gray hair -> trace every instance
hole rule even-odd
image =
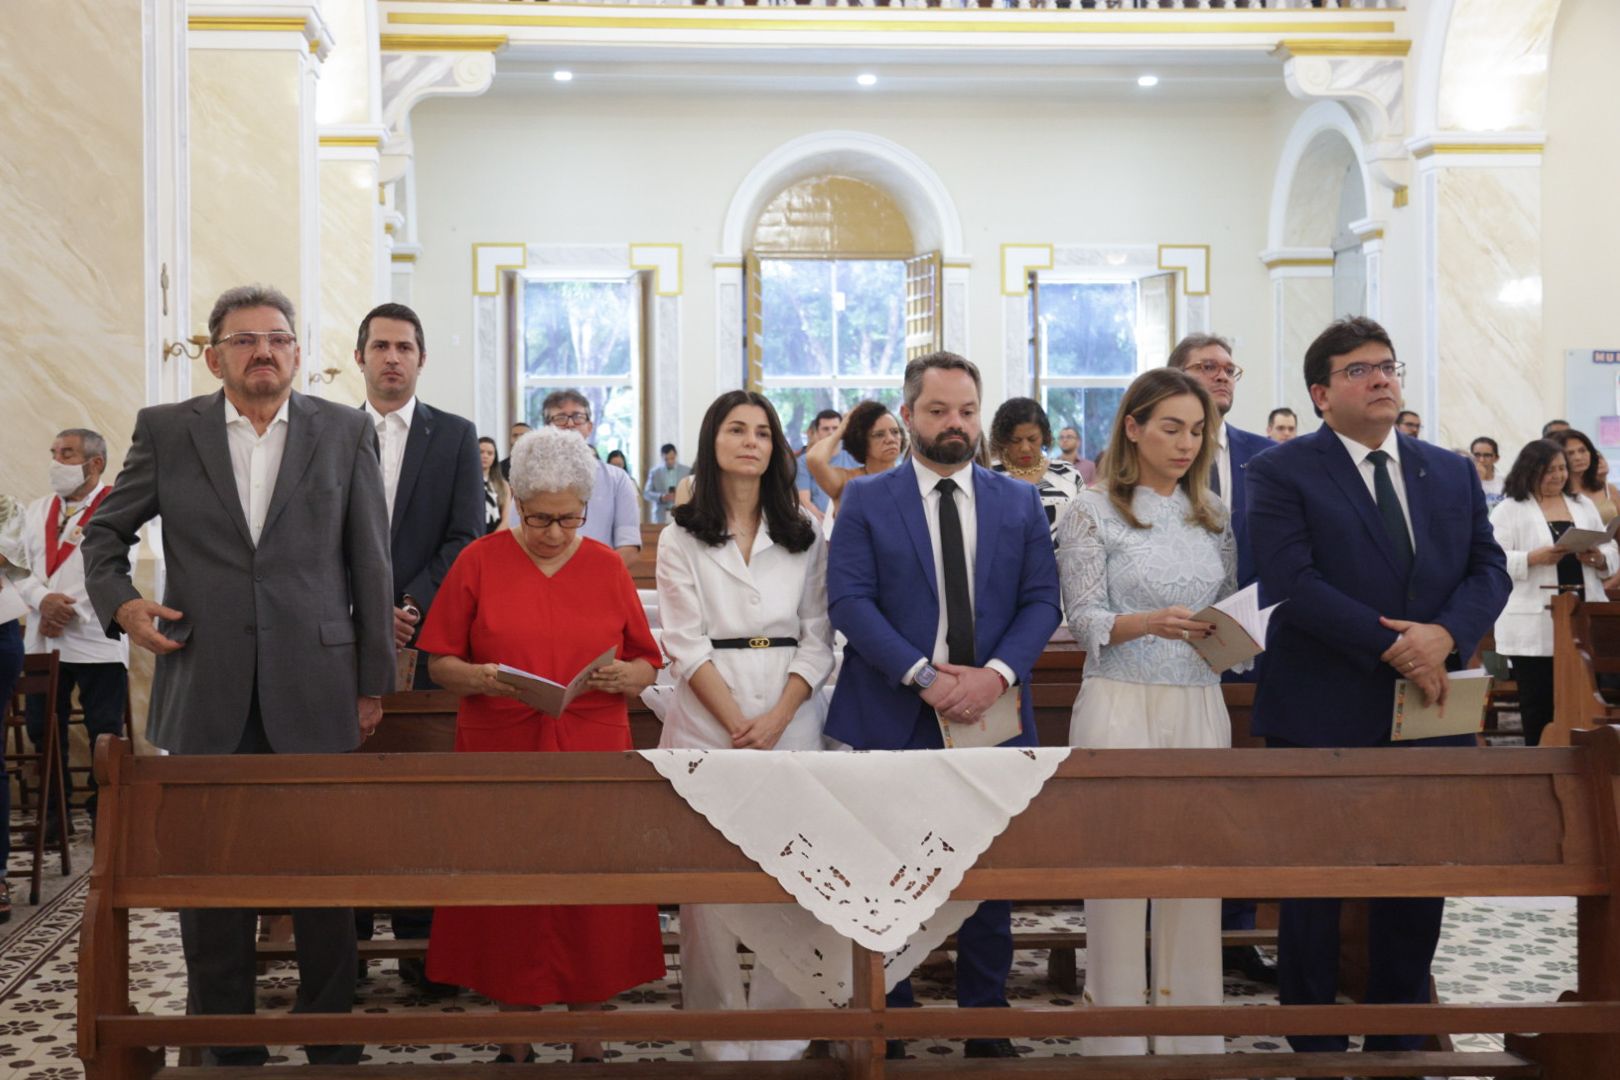
[[[1234,353],[1231,343],[1225,338],[1215,334],[1193,333],[1185,337],[1176,345],[1167,359],[1165,366],[1179,370],[1185,369],[1193,352],[1207,347],[1217,346],[1223,349],[1231,357]]]
[[[561,389],[550,392],[543,401],[541,411],[543,422],[549,424],[552,411],[557,408],[569,404],[575,404],[582,408],[589,414],[592,410],[590,401],[579,391],[572,389]]]
[[[595,453],[578,432],[547,426],[526,433],[515,443],[511,453],[509,482],[515,497],[521,502],[536,495],[568,491],[574,493],[583,501],[589,501],[600,465]]]
[[[274,307],[284,315],[290,328],[296,334],[297,323],[294,304],[286,295],[273,287],[255,284],[235,287],[222,293],[216,301],[208,318],[208,328],[210,341],[218,343],[220,328],[227,315],[236,310],[259,307]]]
[[[928,370],[959,370],[967,372],[972,378],[977,392],[982,400],[982,382],[976,365],[958,354],[943,350],[938,350],[908,362],[905,368],[903,384],[903,401],[908,408],[914,408],[921,393],[924,376]]]
[[[107,449],[106,442],[103,436],[94,430],[85,428],[70,428],[58,432],[56,438],[64,438],[75,437],[80,440],[81,450],[86,459],[97,457],[101,457],[105,463],[107,456]]]

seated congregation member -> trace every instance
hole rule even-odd
[[[616,549],[627,566],[637,558],[641,547],[639,489],[626,470],[598,459],[597,477],[591,495],[582,536]],[[558,390],[547,395],[542,404],[542,415],[546,425],[576,432],[595,450],[591,440],[595,429],[589,401],[580,392],[573,390]]]
[[[831,622],[848,640],[826,727],[828,735],[856,749],[942,749],[941,722],[972,721],[1010,688],[1023,685],[1059,623],[1061,602],[1050,531],[1034,488],[974,464],[980,441],[980,377],[976,366],[957,354],[941,351],[908,362],[905,372],[901,413],[913,441],[909,461],[881,475],[853,479],[843,491],[843,507],[828,550],[827,590]],[[1012,962],[1011,909],[1007,901],[986,901],[960,926],[955,995],[961,1007],[1007,1007],[1006,979]],[[1014,1057],[1017,1051],[1007,1039],[968,1039],[964,1053],[970,1057]],[[1021,733],[1006,745],[1036,746],[1032,696],[1020,691]],[[915,1003],[907,979],[887,995],[892,1007]],[[904,1056],[898,1041],[889,1045],[890,1057]]]
[[[483,473],[484,513],[484,536],[497,531],[502,527],[510,498],[510,489],[497,460],[498,451],[494,438],[479,437],[480,466]]]
[[[550,426],[521,437],[513,451],[510,481],[521,515],[518,527],[479,539],[464,550],[447,577],[419,638],[436,682],[459,696],[455,743],[457,752],[624,751],[632,749],[626,697],[651,685],[661,658],[632,579],[615,551],[580,534],[594,486],[605,466],[577,433]],[[656,909],[650,905],[439,908],[434,912],[426,973],[432,981],[468,987],[512,1009],[566,1002],[572,1010],[593,1010],[622,990],[662,977],[665,971]],[[517,699],[515,689],[495,676],[501,663],[564,683],[611,645],[618,648],[617,660],[590,676],[591,691],[577,696],[560,718],[537,713]],[[503,1045],[498,1062],[532,1060],[529,1045]],[[601,1059],[601,1046],[593,1041],[574,1044],[575,1061]]]
[[[104,629],[107,619],[93,605],[87,592],[82,542],[86,528],[112,489],[102,481],[108,455],[105,439],[95,431],[79,428],[61,431],[52,442],[48,480],[54,494],[35,500],[25,511],[22,526],[22,563],[32,571],[15,579],[15,587],[30,609],[23,647],[28,654],[57,651],[60,659],[55,718],[61,747],[62,781],[71,800],[74,779],[67,763],[69,718],[73,707],[73,691],[77,688],[87,734],[92,744],[102,735],[122,736],[128,689],[129,646],[123,637],[110,639]],[[27,700],[27,729],[34,745],[42,748],[47,724],[45,694],[30,694]],[[93,771],[88,780],[88,808],[93,824],[97,813],[97,786]],[[48,815],[46,844],[53,841],[60,826],[53,801]]]
[[[1566,454],[1569,473],[1571,493],[1583,495],[1593,503],[1604,526],[1620,514],[1620,497],[1606,478],[1606,462],[1589,437],[1580,431],[1571,428],[1558,433],[1553,441],[1562,447]]]
[[[1493,535],[1477,473],[1457,454],[1396,432],[1403,370],[1388,334],[1376,322],[1358,317],[1334,322],[1307,348],[1304,379],[1324,426],[1256,457],[1248,464],[1249,534],[1265,604],[1284,602],[1270,621],[1264,670],[1256,691],[1252,728],[1273,747],[1390,747],[1395,680],[1409,678],[1430,698],[1445,698],[1447,671],[1462,667],[1501,612],[1511,586],[1503,553]],[[1440,931],[1444,901],[1438,898],[1389,898],[1370,901],[1366,1003],[1409,1004],[1429,1001],[1429,969]],[[1279,995],[1283,1004],[1331,1004],[1337,991],[1340,900],[1283,900],[1279,930]],[[1343,1051],[1349,1043],[1344,1035],[1290,1037],[1297,1051]],[[1420,1049],[1420,1035],[1368,1036],[1364,1050]],[[1474,735],[1398,744],[1404,747],[1474,744]]]
[[[989,434],[990,454],[995,461],[994,470],[1034,485],[1038,491],[1055,541],[1059,520],[1071,500],[1078,494],[1083,483],[1076,468],[1058,459],[1049,459],[1046,455],[1052,444],[1052,433],[1046,412],[1034,398],[1020,397],[1007,400],[999,407],[992,421]]]
[[[1122,398],[1098,485],[1079,494],[1059,529],[1058,563],[1068,624],[1086,654],[1084,677],[1071,719],[1070,744],[1105,749],[1229,747],[1232,734],[1218,676],[1194,649],[1190,641],[1208,636],[1213,625],[1195,620],[1194,613],[1235,591],[1236,545],[1226,506],[1207,489],[1219,415],[1210,396],[1195,379],[1177,370],[1158,369],[1139,375]],[[1087,1005],[1220,1005],[1222,997],[1221,913],[1218,899],[1153,900],[1151,979],[1143,949],[1149,902],[1137,899],[1086,900],[1087,964],[1084,999]],[[1221,1053],[1222,1036],[1159,1037],[1152,1040],[1155,1053]],[[1144,1037],[1083,1038],[1082,1054],[1144,1054],[1149,1048]]]
[[[804,462],[811,476],[830,501],[831,511],[835,516],[847,483],[856,477],[882,474],[892,469],[904,450],[905,444],[900,423],[886,407],[877,401],[863,401],[849,411],[832,434],[820,439],[805,451]],[[834,463],[840,450],[845,451],[859,466],[845,467]]]
[[[1604,527],[1598,509],[1585,494],[1578,493],[1564,452],[1555,440],[1536,440],[1524,446],[1504,481],[1504,498],[1490,514],[1495,537],[1505,552],[1507,571],[1513,582],[1511,595],[1495,626],[1496,651],[1508,659],[1519,688],[1521,714],[1526,746],[1537,746],[1554,713],[1553,625],[1548,603],[1552,586],[1578,591],[1587,601],[1605,601],[1603,578],[1620,570],[1620,550],[1612,541],[1575,556],[1554,545],[1569,528],[1600,530]]]
[[[388,519],[375,429],[363,411],[292,390],[301,362],[294,305],[276,289],[254,285],[227,290],[210,312],[205,362],[224,388],[210,395],[142,409],[118,480],[88,525],[83,545],[88,595],[109,636],[128,634],[131,642],[157,655],[145,737],[173,754],[345,753],[356,749],[382,719],[382,695],[392,689],[395,672]],[[187,1012],[194,1015],[255,1012],[255,909],[181,909],[179,920],[188,980]],[[353,910],[296,908],[292,913],[300,980],[294,1012],[347,1013],[353,1008],[357,955]],[[142,597],[131,579],[130,549],[142,524],[162,516],[166,579],[162,604]],[[212,1047],[210,1064],[261,1065],[269,1058],[266,1047]],[[359,1046],[308,1046],[305,1051],[313,1064],[356,1064]]]
[[[674,510],[674,521],[660,537],[657,580],[663,646],[673,665],[677,689],[663,724],[662,747],[820,751],[825,710],[819,691],[834,667],[826,605],[825,540],[796,497],[796,461],[771,404],[758,393],[734,389],[718,398],[703,417],[695,469],[698,498]],[[681,996],[686,1009],[790,1009],[808,1007],[758,962],[745,992],[737,954],[738,941],[704,904],[681,906]],[[807,1041],[694,1043],[697,1060],[787,1060],[802,1057]]]

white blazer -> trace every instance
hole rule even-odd
[[[1532,566],[1527,562],[1530,552],[1553,543],[1548,524],[1536,501],[1504,499],[1489,514],[1496,538],[1506,554],[1507,567],[1513,586],[1506,606],[1495,625],[1496,652],[1505,655],[1548,657],[1553,654],[1553,627],[1549,606],[1557,581],[1556,564]],[[1610,541],[1599,548],[1607,561],[1603,571],[1582,565],[1586,600],[1606,601],[1602,580],[1620,568],[1620,547]],[[1579,494],[1564,496],[1575,528],[1600,530],[1604,527],[1599,511],[1588,497]]]
[[[723,724],[706,709],[690,686],[690,677],[706,663],[713,663],[745,715],[758,716],[777,702],[791,674],[801,675],[812,691],[776,744],[778,750],[821,750],[826,707],[820,690],[833,670],[832,638],[826,603],[826,542],[818,532],[811,547],[797,555],[776,544],[763,527],[758,531],[750,559],[746,564],[735,540],[710,548],[678,524],[670,523],[659,538],[656,576],[662,643],[676,680],[675,698],[664,718],[662,748],[732,748],[731,738]],[[797,648],[713,649],[710,640],[758,636],[798,639]]]

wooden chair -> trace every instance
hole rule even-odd
[[[1442,748],[1411,755],[1375,749],[1075,751],[953,891],[955,900],[1063,895],[1200,897],[1245,892],[1304,897],[1499,895],[1578,897],[1577,989],[1557,1003],[1388,1005],[1046,1007],[887,1010],[881,956],[853,946],[854,993],[849,1008],[764,1011],[493,1012],[375,1014],[139,1015],[129,999],[128,911],[135,908],[186,907],[689,903],[782,903],[788,894],[680,798],[649,764],[633,754],[294,755],[133,757],[124,741],[102,739],[97,748],[103,819],[80,940],[78,1047],[88,1080],[144,1080],[161,1070],[161,1046],[687,1039],[832,1039],[846,1044],[846,1059],[771,1063],[652,1063],[595,1067],[602,1077],[902,1077],[1065,1076],[1090,1080],[1455,1075],[1611,1080],[1620,1073],[1620,729],[1578,732],[1573,747],[1542,749]],[[884,1039],[1208,1034],[1278,1036],[1348,1031],[1362,1034],[1512,1032],[1506,1052],[1203,1055],[1027,1061],[884,1061]],[[434,1076],[432,1065],[375,1067],[377,1077]],[[567,822],[567,828],[488,829],[489,820]],[[409,820],[413,829],[377,830],[375,821]],[[188,1080],[226,1076],[213,1070],[185,1070]]]
[[[10,737],[10,748],[5,756],[5,782],[17,781],[19,797],[12,808],[12,821],[6,823],[12,833],[24,835],[32,849],[29,903],[38,905],[41,895],[48,819],[53,808],[60,824],[56,843],[62,876],[72,873],[67,802],[62,777],[62,752],[56,715],[60,654],[54,650],[48,653],[27,653],[10,702],[0,703],[5,709],[5,735]],[[26,695],[43,694],[47,721],[41,745],[24,749]],[[36,782],[28,782],[28,768],[32,767]]]

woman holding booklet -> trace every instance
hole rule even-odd
[[[1068,625],[1087,655],[1082,686],[1071,720],[1070,744],[1090,748],[1219,748],[1231,745],[1230,723],[1217,673],[1196,649],[1215,629],[1194,614],[1235,592],[1236,546],[1225,506],[1206,487],[1220,418],[1207,390],[1180,370],[1161,368],[1142,374],[1128,388],[1116,415],[1107,452],[1099,462],[1096,486],[1080,493],[1059,524],[1057,555]],[[1219,899],[1154,900],[1151,983],[1144,958],[1147,900],[1087,900],[1085,904],[1088,940],[1085,1003],[1092,1005],[1218,1005],[1223,997]],[[1225,1043],[1220,1036],[1155,1037],[1154,1053],[1220,1053]],[[1095,1037],[1080,1041],[1084,1055],[1148,1053],[1146,1037]]]
[[[821,750],[826,708],[819,692],[834,668],[825,584],[826,542],[796,499],[796,461],[771,404],[758,393],[738,390],[721,395],[708,409],[700,429],[692,501],[678,507],[660,541],[656,576],[663,641],[678,683],[674,700],[664,718],[662,747],[776,750]],[[683,905],[680,912],[683,1003],[687,1009],[802,1008],[805,1004],[758,962],[745,992],[737,955],[738,939],[708,905]],[[800,1058],[808,1044],[802,1041],[695,1044],[697,1060],[786,1060]]]
[[[1550,588],[1579,589],[1588,601],[1605,601],[1603,578],[1620,570],[1620,551],[1605,529],[1599,509],[1587,495],[1578,492],[1564,449],[1557,441],[1535,440],[1524,446],[1503,483],[1504,499],[1489,513],[1495,536],[1505,553],[1513,590],[1495,625],[1496,651],[1508,659],[1518,686],[1525,745],[1536,746],[1553,715],[1553,624],[1548,604]]]
[[[445,578],[418,641],[437,684],[459,695],[455,750],[475,752],[629,751],[632,747],[625,696],[650,686],[662,659],[629,572],[614,550],[578,535],[598,469],[596,455],[577,433],[549,426],[525,434],[512,449],[510,483],[520,518],[517,527],[490,534],[465,548]],[[427,962],[429,979],[471,988],[511,1009],[566,1002],[572,1010],[591,1010],[621,991],[665,975],[657,908],[651,905],[611,906],[448,907],[435,911]],[[548,700],[542,680],[567,685],[591,668],[583,689],[551,716],[524,702]],[[530,1062],[535,1056],[528,1044],[503,1045],[496,1062]],[[599,1042],[575,1042],[574,1061],[601,1061]],[[501,822],[496,828],[548,828],[545,822]]]

